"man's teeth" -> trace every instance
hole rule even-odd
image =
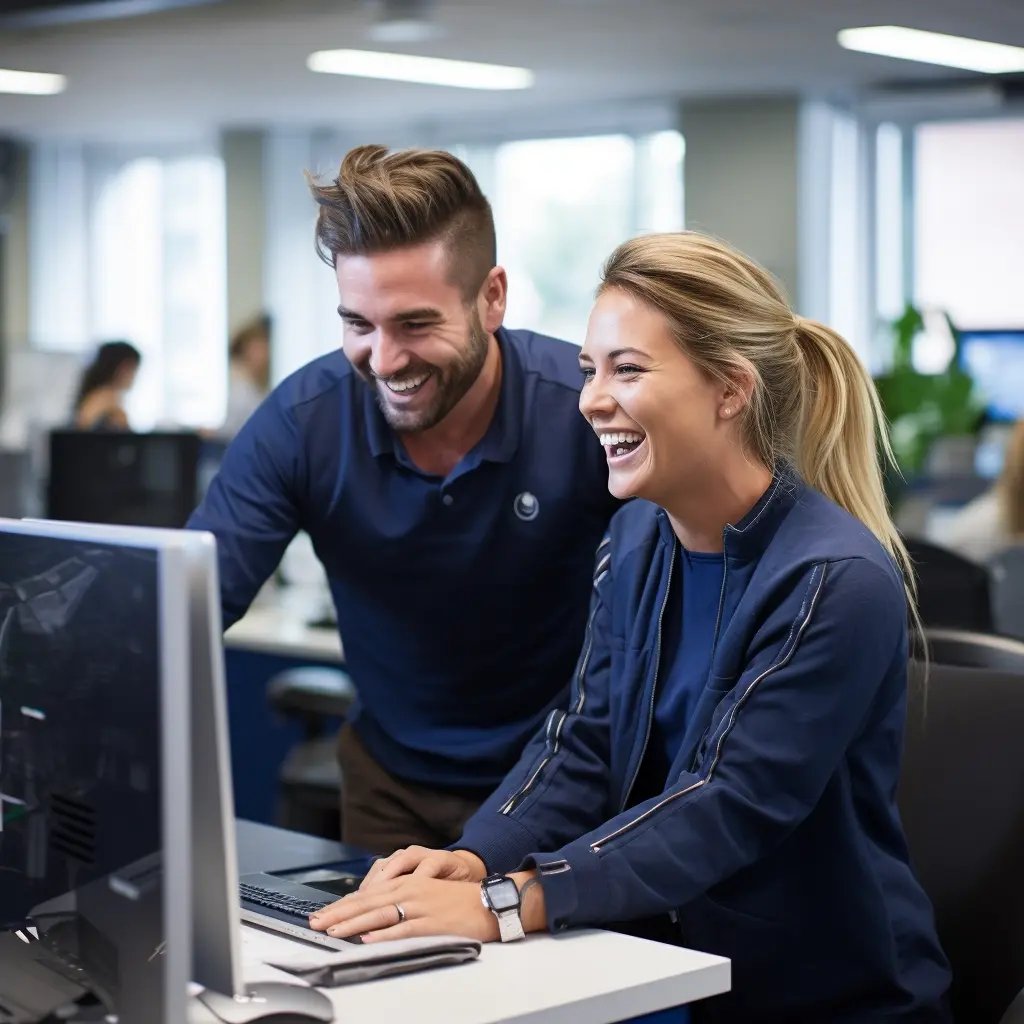
[[[411,378],[400,381],[385,381],[387,388],[395,393],[402,393],[414,389],[418,387],[427,380],[429,373],[418,378]]]
[[[638,444],[644,439],[644,435],[632,432],[620,432],[616,433],[601,433],[598,435],[602,446],[616,446],[626,444]]]

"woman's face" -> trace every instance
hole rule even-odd
[[[705,376],[675,343],[665,316],[614,287],[600,295],[592,311],[579,361],[585,377],[579,409],[601,439],[609,469],[609,491],[618,498],[642,497],[666,507],[676,494],[693,492],[728,444],[735,444],[730,418],[738,410],[733,388]]]
[[[126,392],[130,390],[134,384],[140,364],[133,360],[126,360],[117,368],[113,383],[114,387],[119,391]]]

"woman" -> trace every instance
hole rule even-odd
[[[793,314],[766,272],[726,245],[697,233],[648,236],[622,244],[609,258],[580,358],[585,380],[579,407],[606,447],[611,493],[632,500],[616,515],[597,555],[590,620],[568,708],[556,710],[500,788],[468,823],[455,852],[406,849],[375,866],[360,891],[313,916],[313,927],[372,941],[440,931],[498,938],[498,918],[481,903],[484,875],[509,872],[522,897],[521,922],[526,931],[649,919],[648,930],[671,923],[681,943],[733,958],[733,992],[694,1007],[694,1020],[791,1022],[947,1021],[948,967],[935,935],[931,906],[912,873],[895,803],[907,679],[908,559],[885,507],[876,440],[885,434],[873,386],[853,352],[834,331]]]
[[[271,319],[266,315],[260,315],[245,325],[234,335],[229,345],[229,371],[228,396],[226,418],[218,434],[227,439],[233,438],[269,392]]]
[[[124,396],[133,386],[141,361],[141,353],[127,341],[109,341],[100,345],[92,361],[84,371],[74,405],[73,425],[80,430],[129,430],[129,424],[124,407]]]
[[[1017,544],[1024,544],[1024,418],[1015,424],[1007,444],[1002,470],[996,485],[966,505],[947,525],[940,538],[943,544],[978,562],[984,563],[1004,549]]]

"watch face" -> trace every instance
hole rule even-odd
[[[494,911],[499,912],[518,907],[520,900],[517,888],[513,880],[508,877],[501,880],[487,885],[486,892],[490,906]]]

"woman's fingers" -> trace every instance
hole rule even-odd
[[[423,858],[412,872],[417,876],[456,880],[468,880],[468,871],[464,863],[453,854],[445,851],[431,851],[431,855]]]
[[[323,908],[310,916],[309,920],[311,929],[319,931],[328,931],[332,926],[344,924],[391,907],[390,919],[378,918],[368,923],[368,927],[385,927],[398,923],[399,916],[395,908],[396,901],[388,894],[379,890],[364,895],[362,891],[350,894]],[[357,934],[350,932],[346,934]]]
[[[481,904],[478,886],[471,882],[454,883],[429,877],[406,876],[369,890],[352,893],[310,917],[311,928],[339,937],[362,936],[364,942],[421,935],[444,934],[460,934],[488,941],[497,937],[497,925],[493,915]]]
[[[326,929],[327,934],[334,937],[345,938],[394,929],[407,922],[406,913],[403,907],[403,914],[399,914],[397,904],[386,904],[362,912],[331,925]]]
[[[382,883],[413,872],[423,859],[437,852],[428,848],[417,846],[413,846],[396,851],[388,857],[380,859],[374,863],[360,885],[360,891],[371,889]]]

